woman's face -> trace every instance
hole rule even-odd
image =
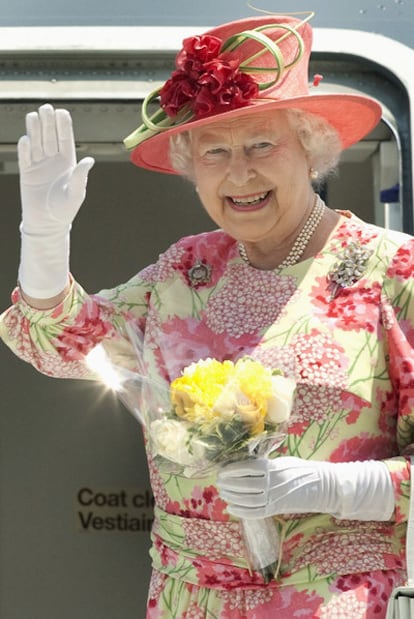
[[[268,241],[279,243],[297,227],[309,205],[310,195],[312,191],[309,181],[309,167],[305,153],[296,135],[289,126],[283,110],[239,117],[233,120],[214,123],[193,131],[191,136],[194,178],[200,198],[206,210],[215,223],[235,239],[256,243]]]

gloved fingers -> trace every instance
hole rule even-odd
[[[72,120],[70,113],[64,109],[58,109],[55,111],[56,119],[56,124],[58,147],[61,154],[73,165],[76,163],[76,151]]]
[[[90,170],[94,165],[96,160],[92,157],[88,156],[89,157],[85,157],[81,160],[79,162],[76,169],[78,170],[78,174],[86,181]]]
[[[231,506],[247,507],[251,508],[258,507],[263,507],[267,505],[268,501],[268,497],[267,493],[262,490],[255,492],[248,492],[250,493],[241,492],[225,489],[220,489],[220,497],[224,500]]]
[[[54,157],[58,152],[58,145],[55,110],[50,104],[45,104],[39,108],[39,115],[41,132],[44,154],[47,157]]]
[[[259,477],[255,476],[233,477],[228,476],[223,479],[219,473],[217,480],[217,486],[220,491],[224,490],[243,493],[257,493],[262,492],[268,487],[267,478],[264,476]]]
[[[248,460],[232,463],[220,469],[217,479],[217,485],[221,498],[232,506],[255,507],[266,506],[268,498],[268,480],[266,468],[266,462],[259,459]]]
[[[268,461],[263,459],[258,458],[256,459],[247,459],[231,463],[221,468],[218,475],[218,479],[223,480],[230,478],[234,478],[238,477],[242,478],[247,477],[265,477],[267,473]]]
[[[17,146],[17,150],[19,169],[23,171],[29,168],[32,164],[31,149],[31,145],[30,140],[26,134],[19,139]]]
[[[36,112],[31,112],[27,114],[25,119],[26,123],[26,134],[30,145],[31,155],[31,162],[36,163],[44,158],[44,154],[42,140],[42,133],[41,131],[39,114]]]
[[[67,189],[69,201],[75,201],[82,202],[85,196],[89,170],[94,166],[95,160],[91,157],[84,157],[77,165],[73,171]]]
[[[31,162],[36,163],[46,158],[55,156],[58,152],[58,141],[55,112],[54,108],[49,104],[45,104],[39,108],[37,112],[31,112],[26,115],[26,131],[31,150]]]

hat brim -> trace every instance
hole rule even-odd
[[[271,101],[264,99],[256,101],[247,106],[210,117],[203,118],[172,127],[140,143],[131,153],[131,161],[136,165],[153,171],[174,174],[179,174],[171,165],[169,154],[169,139],[173,135],[225,120],[274,110],[293,109],[303,110],[322,117],[333,127],[337,130],[344,150],[365,137],[380,121],[382,112],[381,107],[375,100],[364,96],[349,94],[327,94],[313,95]]]

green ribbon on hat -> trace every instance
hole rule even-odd
[[[259,84],[259,90],[264,90],[275,85],[285,71],[292,67],[300,61],[304,51],[304,46],[303,39],[295,29],[289,26],[278,24],[278,27],[288,32],[275,42],[266,35],[261,32],[267,29],[270,25],[261,26],[254,30],[244,31],[233,36],[226,40],[222,47],[221,52],[232,51],[242,44],[248,38],[252,39],[262,44],[264,48],[246,61],[246,63],[240,65],[240,70],[245,73],[255,73],[276,72],[277,76],[271,81]],[[293,61],[285,66],[283,55],[279,47],[278,43],[289,35],[290,34],[296,37],[298,45],[298,51]],[[255,67],[250,63],[268,50],[276,61],[276,67]]]

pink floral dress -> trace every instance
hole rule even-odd
[[[84,362],[84,356],[100,341],[115,361],[134,368],[134,355],[124,332],[125,321],[134,321],[145,337],[145,362],[153,376],[169,383],[189,363],[208,356],[221,360],[249,354],[295,378],[299,387],[283,453],[309,459],[337,461],[380,459],[389,467],[395,488],[396,509],[391,522],[362,522],[339,520],[324,514],[276,517],[282,540],[279,571],[272,583],[265,585],[260,575],[248,569],[238,521],[228,515],[215,487],[215,476],[191,479],[161,472],[148,452],[151,481],[156,502],[151,551],[153,572],[148,601],[147,619],[246,619],[303,618],[383,619],[390,589],[404,581],[404,546],[410,485],[408,460],[400,454],[414,439],[414,238],[368,225],[344,212],[321,253],[279,273],[256,270],[241,261],[235,241],[220,230],[182,239],[126,284],[89,296],[75,283],[64,302],[52,310],[41,312],[27,306],[15,291],[12,306],[1,317],[1,336],[16,354],[50,376],[92,378]],[[332,280],[345,273],[342,284],[333,295]],[[356,257],[362,249],[368,257],[361,266]],[[349,265],[343,252],[354,242]]]

